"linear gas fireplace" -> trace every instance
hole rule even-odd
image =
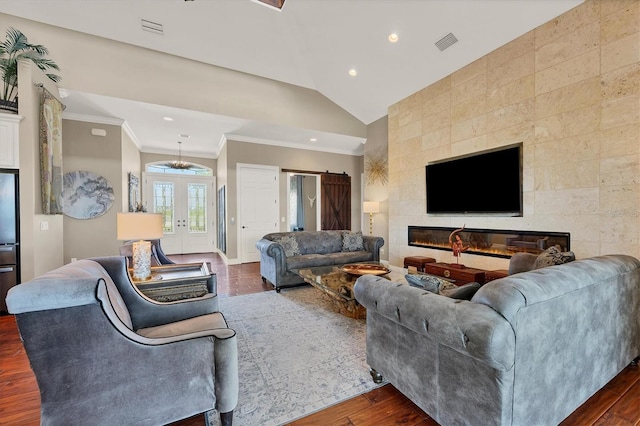
[[[561,232],[550,232],[507,230],[465,228],[457,234],[461,237],[464,247],[467,247],[465,253],[495,257],[510,258],[514,253],[523,252],[538,254],[550,247],[555,246],[561,251],[570,251],[570,234]],[[451,246],[449,242],[449,235],[457,228],[420,226],[408,226],[408,243],[412,246],[451,251]]]

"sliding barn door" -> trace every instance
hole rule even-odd
[[[321,220],[322,230],[336,230],[351,229],[351,181],[350,176],[343,174],[321,174]]]

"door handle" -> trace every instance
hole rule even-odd
[[[11,272],[13,272],[14,268],[12,267],[3,267],[1,268],[0,269],[0,273]]]
[[[246,229],[247,227],[246,226],[242,226],[242,229]]]

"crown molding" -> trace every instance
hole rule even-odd
[[[314,151],[346,155],[359,156],[364,154],[363,146],[364,142],[355,149],[351,150],[346,149],[330,148],[314,145],[303,145],[292,143],[258,138],[234,134],[224,134],[226,141],[230,140],[235,141],[282,147],[289,148]]]
[[[225,134],[223,134],[220,139],[216,148],[216,159],[220,154],[220,153],[224,147],[227,143],[227,138]]]
[[[128,122],[124,121],[122,125],[122,128],[124,131],[131,139],[137,148],[140,152],[142,151],[142,147],[140,142],[134,132],[129,125]]]
[[[89,115],[84,114],[72,113],[63,112],[62,118],[64,119],[78,121],[109,125],[122,126],[125,122],[125,120],[117,118]]]

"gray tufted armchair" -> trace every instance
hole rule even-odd
[[[238,368],[236,332],[228,327],[222,314],[217,311],[217,299],[212,295],[166,303],[155,302],[138,292],[127,277],[125,257],[118,256],[83,260],[69,264],[12,288],[7,297],[8,312],[15,314],[18,327],[41,393],[41,425],[63,425],[85,423],[94,425],[137,424],[165,424],[217,409],[223,425],[231,425],[233,412],[238,400]]]

